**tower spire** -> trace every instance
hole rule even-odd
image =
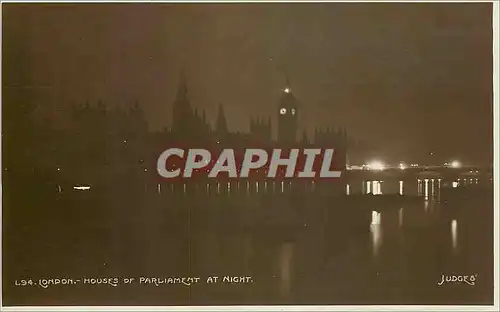
[[[187,93],[187,86],[185,73],[182,67],[179,74],[178,88],[176,98],[174,102],[173,109],[173,120],[172,129],[176,132],[182,133],[191,126],[192,116],[193,115]]]
[[[185,71],[183,66],[180,71],[179,76],[179,85],[177,95],[177,100],[183,100],[187,99],[187,87]]]

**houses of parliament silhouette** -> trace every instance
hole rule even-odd
[[[288,78],[275,110],[276,112],[277,132],[276,139],[273,139],[272,130],[272,117],[251,117],[249,121],[249,132],[231,132],[228,128],[223,106],[219,103],[216,121],[213,129],[207,120],[205,110],[200,114],[197,109],[193,108],[189,99],[187,86],[185,78],[181,76],[176,98],[173,104],[173,114],[172,127],[168,134],[170,140],[166,138],[164,142],[173,140],[177,142],[202,142],[209,145],[211,149],[234,148],[238,149],[254,147],[275,148],[287,148],[308,147],[335,148],[336,167],[345,173],[347,154],[347,133],[345,128],[340,128],[336,130],[329,128],[325,130],[316,128],[314,134],[314,140],[309,140],[306,131],[302,130],[302,135],[298,139],[300,108],[291,88]],[[340,190],[346,186],[340,181],[334,188]],[[230,184],[224,188],[231,188]],[[255,186],[258,188],[258,181]]]
[[[36,109],[29,105],[32,101],[20,101],[22,105],[10,105],[4,109],[4,149],[4,174],[27,181],[36,176],[47,182],[59,192],[70,189],[75,185],[91,185],[93,190],[101,188],[116,187],[134,189],[160,189],[166,182],[161,180],[155,170],[158,157],[164,149],[179,144],[189,147],[202,147],[214,150],[225,148],[301,148],[312,147],[335,148],[336,168],[344,171],[346,167],[347,149],[347,134],[345,128],[336,130],[315,128],[313,140],[309,140],[305,130],[299,136],[299,117],[301,110],[290,86],[288,79],[275,109],[277,126],[276,140],[273,138],[271,117],[249,118],[249,132],[230,132],[223,106],[219,105],[214,128],[207,119],[205,111],[200,113],[191,103],[185,77],[181,74],[175,100],[173,104],[171,128],[155,132],[149,131],[147,122],[140,106],[137,102],[127,111],[117,107],[109,108],[101,101],[94,105],[73,106],[69,122],[64,126],[57,127],[49,120],[41,120],[35,114]],[[340,180],[329,184],[344,185]]]

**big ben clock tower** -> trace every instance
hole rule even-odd
[[[287,82],[286,86],[282,92],[280,101],[278,107],[278,141],[282,143],[291,144],[296,143],[296,139],[298,128],[298,112],[297,101],[294,96],[291,89],[290,85],[287,78]]]

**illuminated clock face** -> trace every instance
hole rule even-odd
[[[287,111],[286,108],[281,108],[280,111],[281,116],[282,115],[286,114]]]
[[[293,114],[294,116],[296,112],[295,109],[291,109],[292,116]]]

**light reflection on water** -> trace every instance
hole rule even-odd
[[[429,179],[417,179],[415,187],[415,182],[399,180],[394,181],[372,180],[368,180],[362,181],[361,190],[355,186],[360,184],[345,183],[345,195],[360,194],[364,194],[381,195],[388,194],[411,195],[423,196],[425,200],[435,199],[440,201],[440,191],[442,186],[441,179]],[[211,194],[214,187],[216,194],[239,194],[242,187],[238,181],[236,184],[229,183],[221,185],[220,183],[208,184],[204,185],[206,194]],[[268,186],[268,182],[243,182],[246,186],[246,194],[259,193],[276,193],[276,182],[272,182],[272,187]],[[170,193],[177,193],[181,187],[183,193],[187,195],[190,191],[185,183],[181,185],[176,185],[172,183],[170,186],[161,184],[154,185],[156,189],[155,193],[159,195],[163,195],[163,187],[170,187]],[[293,190],[293,182],[277,182],[279,188],[278,192],[283,193],[288,192]],[[472,182],[468,183],[467,179],[457,180],[449,183],[451,187],[455,188],[472,184],[478,184],[475,178]],[[314,181],[304,187],[309,191],[314,191]],[[196,185],[195,189],[203,189],[202,185]]]
[[[376,211],[372,211],[372,216],[371,225],[377,225],[381,223],[381,213]]]
[[[390,247],[395,241],[402,245],[406,241],[412,241],[403,238],[403,233],[412,228],[418,228],[428,223],[428,218],[432,215],[426,216],[426,212],[434,213],[431,207],[435,206],[441,192],[441,179],[423,179],[412,182],[407,180],[382,181],[378,180],[370,181],[363,181],[361,190],[363,194],[371,193],[375,195],[384,194],[419,195],[425,200],[415,203],[416,207],[403,205],[395,210],[372,211],[369,233],[370,239],[368,252],[371,252],[372,264],[376,266],[382,265],[386,252],[394,253]],[[276,286],[275,290],[281,298],[292,298],[292,287],[295,287],[294,274],[297,263],[294,259],[297,255],[298,250],[295,242],[284,242],[279,245],[277,257]],[[251,274],[250,268],[251,264],[250,260],[254,254],[250,236],[244,241],[244,270],[246,274]],[[457,219],[451,222],[451,247],[455,253],[458,247],[457,230]],[[267,183],[262,188],[262,183],[254,182],[255,184],[247,182],[247,192],[254,192],[258,191],[266,193]],[[276,192],[288,192],[289,183],[277,182]],[[356,194],[350,182],[345,187],[345,194],[349,195]],[[235,192],[236,186],[230,190]],[[389,245],[382,249],[382,245]]]
[[[372,245],[373,257],[377,257],[379,253],[379,250],[382,244],[382,227],[380,223],[373,224],[373,222],[370,227],[371,237],[372,241]]]
[[[451,228],[452,246],[453,250],[456,251],[458,246],[457,231],[458,224],[457,220],[453,219],[451,222]]]
[[[412,181],[397,180],[395,181],[371,180],[363,181],[362,183],[361,194],[385,195],[383,194],[415,195],[424,197],[425,200],[435,199],[439,200],[441,187],[441,179],[419,179]],[[352,184],[349,184],[349,194],[353,194],[357,191],[352,188]]]
[[[442,178],[418,178],[412,181],[410,180],[391,179],[383,180],[359,180],[362,182],[351,181],[345,184],[345,195],[360,194],[383,195],[388,194],[411,195],[423,196],[425,200],[434,199],[439,202],[441,196]],[[226,183],[208,183],[204,185],[206,194],[222,194],[227,195],[235,193],[241,195],[241,188],[246,187],[246,194],[265,193],[288,193],[294,189],[295,182],[273,181],[272,186],[268,185],[268,181],[256,182],[246,182]],[[179,184],[171,183],[170,186],[159,183],[154,185],[152,188],[156,194],[161,195],[164,193],[164,188],[170,188],[170,193],[176,193],[180,191],[186,194],[191,193],[190,187],[187,187],[186,183]],[[455,188],[462,186],[478,185],[481,181],[477,178],[472,179],[464,178],[457,178],[446,183],[447,186]],[[315,188],[314,181],[305,184],[299,183],[306,191],[313,191]],[[194,190],[203,189],[203,185],[195,185]]]
[[[290,242],[286,242],[288,243],[283,244],[280,251],[280,255],[279,259],[280,265],[279,264],[280,270],[280,290],[281,296],[286,297],[290,294],[291,287],[292,283],[292,271],[294,248],[294,244]]]
[[[417,179],[413,185],[415,195],[423,197],[424,201],[416,204],[420,205],[420,209],[401,207],[397,210],[393,212],[390,210],[380,212],[372,211],[372,221],[370,226],[371,244],[374,258],[379,255],[380,249],[384,242],[384,230],[391,232],[390,236],[402,236],[403,225],[407,222],[412,226],[423,226],[428,223],[428,217],[421,213],[433,212],[432,208],[439,202],[441,191],[441,179]],[[371,191],[374,195],[383,193],[382,186],[387,185],[387,194],[393,194],[406,195],[407,190],[411,196],[411,181],[396,180],[396,184],[380,181],[364,181],[362,186],[366,186],[363,193],[367,194]],[[454,237],[452,241],[453,248],[456,249],[457,244],[456,235],[456,221],[452,229]],[[405,219],[405,210],[410,208],[408,217]],[[410,183],[409,189],[404,188],[406,183]],[[391,227],[392,222],[397,228]],[[382,222],[383,218],[387,222]]]
[[[196,234],[199,241],[191,246],[199,249],[188,252],[193,259],[201,259],[195,261],[199,270],[212,274],[225,273],[230,267],[229,273],[241,274],[255,277],[257,282],[255,288],[260,287],[265,283],[273,284],[269,288],[282,298],[293,298],[294,292],[303,271],[310,275],[315,265],[309,261],[300,261],[304,258],[328,258],[321,253],[326,248],[319,244],[332,246],[340,251],[330,258],[341,257],[348,258],[340,270],[349,271],[341,281],[329,278],[325,287],[335,287],[350,279],[352,273],[360,268],[359,262],[366,266],[375,266],[383,272],[384,266],[390,267],[389,271],[406,262],[415,263],[411,270],[415,270],[414,276],[428,269],[422,262],[436,255],[436,249],[442,249],[449,253],[467,250],[467,245],[470,240],[463,238],[469,233],[468,220],[456,215],[452,217],[446,216],[446,221],[432,226],[439,227],[439,231],[427,231],[428,221],[443,211],[443,205],[436,201],[440,196],[441,179],[419,180],[403,180],[395,179],[391,181],[357,181],[346,184],[346,194],[351,195],[362,193],[413,195],[418,194],[428,199],[412,203],[397,204],[393,209],[384,209],[385,201],[375,208],[378,198],[366,202],[367,207],[372,211],[371,224],[365,223],[362,240],[351,243],[361,250],[362,256],[349,256],[348,247],[337,247],[337,241],[349,240],[337,234],[329,236],[323,234],[322,229],[316,232],[318,224],[311,221],[312,226],[305,227],[298,232],[294,227],[291,232],[308,235],[304,242],[284,241],[277,237],[283,229],[271,229],[268,233],[258,230],[238,236],[232,236],[232,232],[225,232],[224,214],[216,216],[220,219],[213,228]],[[247,191],[267,193],[267,182],[256,183],[255,190],[253,183],[241,182],[247,184]],[[173,258],[170,254],[180,254],[182,244],[173,239],[172,247],[162,256],[166,259]],[[417,248],[423,254],[413,254],[415,260],[409,260],[403,256],[399,258],[401,250]],[[205,185],[207,193],[219,192],[226,184],[221,185],[209,184]],[[157,192],[163,196],[169,196],[169,185],[157,185]],[[167,226],[146,223],[158,233],[165,233]],[[273,266],[275,278],[270,282],[256,279],[260,277],[265,279],[272,275],[266,269]],[[228,192],[239,193],[239,183],[231,185],[227,184]],[[175,185],[175,192],[181,193],[186,191],[186,185]],[[160,272],[165,263],[161,261],[153,262]],[[306,252],[303,245],[315,245],[319,246]],[[458,239],[458,222],[461,223],[460,239]],[[237,198],[232,204],[241,205],[242,201]],[[345,221],[338,215],[336,222],[341,223]],[[272,184],[275,189],[280,192],[280,185]],[[161,216],[167,209],[155,211]],[[397,259],[392,263],[387,264],[386,259]],[[247,200],[244,205],[252,205],[253,201]],[[163,244],[157,243],[158,249],[165,248]],[[285,188],[283,182],[277,182],[281,184],[281,192]],[[240,185],[243,196],[245,185]],[[201,217],[200,225],[207,222]],[[337,223],[333,222],[327,226],[334,227]],[[271,241],[269,248],[262,246]],[[173,235],[177,238],[178,232],[172,231]],[[151,235],[144,235],[143,238],[149,239]],[[163,218],[154,216],[155,221]],[[199,189],[203,194],[203,185]],[[175,219],[176,215],[172,215],[171,220]],[[271,202],[264,205],[275,205]],[[197,227],[193,226],[193,234]],[[135,242],[143,242],[139,238]],[[201,206],[206,207],[204,201]],[[168,223],[171,228],[173,223]]]
[[[367,181],[363,181],[363,185],[362,192],[364,194],[381,195],[383,194],[382,189],[383,181],[377,180],[371,180]]]
[[[442,179],[418,179],[415,184],[416,194],[423,197],[424,201],[419,204],[421,208],[417,209],[410,208],[408,211],[409,215],[405,219],[405,211],[409,208],[402,207],[397,210],[397,226],[402,230],[404,224],[407,222],[415,227],[427,226],[432,218],[437,217],[436,213],[440,214],[445,213],[453,213],[455,206],[443,207],[443,203],[440,202],[442,189]],[[389,217],[392,212],[389,210],[380,212],[372,211],[372,221],[370,226],[371,240],[371,244],[374,258],[378,255],[381,247],[384,242],[382,233],[391,221],[387,218],[386,222],[381,221],[387,213]],[[455,218],[448,221],[450,227],[448,231],[451,238],[450,244],[454,254],[459,250],[458,228],[458,219]],[[371,190],[374,194],[379,192],[378,185],[384,185],[384,183],[378,183],[378,181],[364,181],[362,185],[366,185],[365,194]],[[403,195],[405,191],[405,181],[400,180],[397,185],[399,189],[395,194]],[[457,188],[456,183],[449,182],[449,187]],[[393,228],[386,228],[391,231],[391,236],[403,234],[393,233]],[[472,182],[465,179],[461,181],[466,181],[470,184]],[[476,183],[474,178],[472,184]]]
[[[403,225],[403,216],[404,210],[402,206],[399,210],[398,215],[398,223],[399,227],[402,227]]]
[[[424,182],[424,196],[425,200],[428,200],[429,198],[429,179],[425,179]]]

